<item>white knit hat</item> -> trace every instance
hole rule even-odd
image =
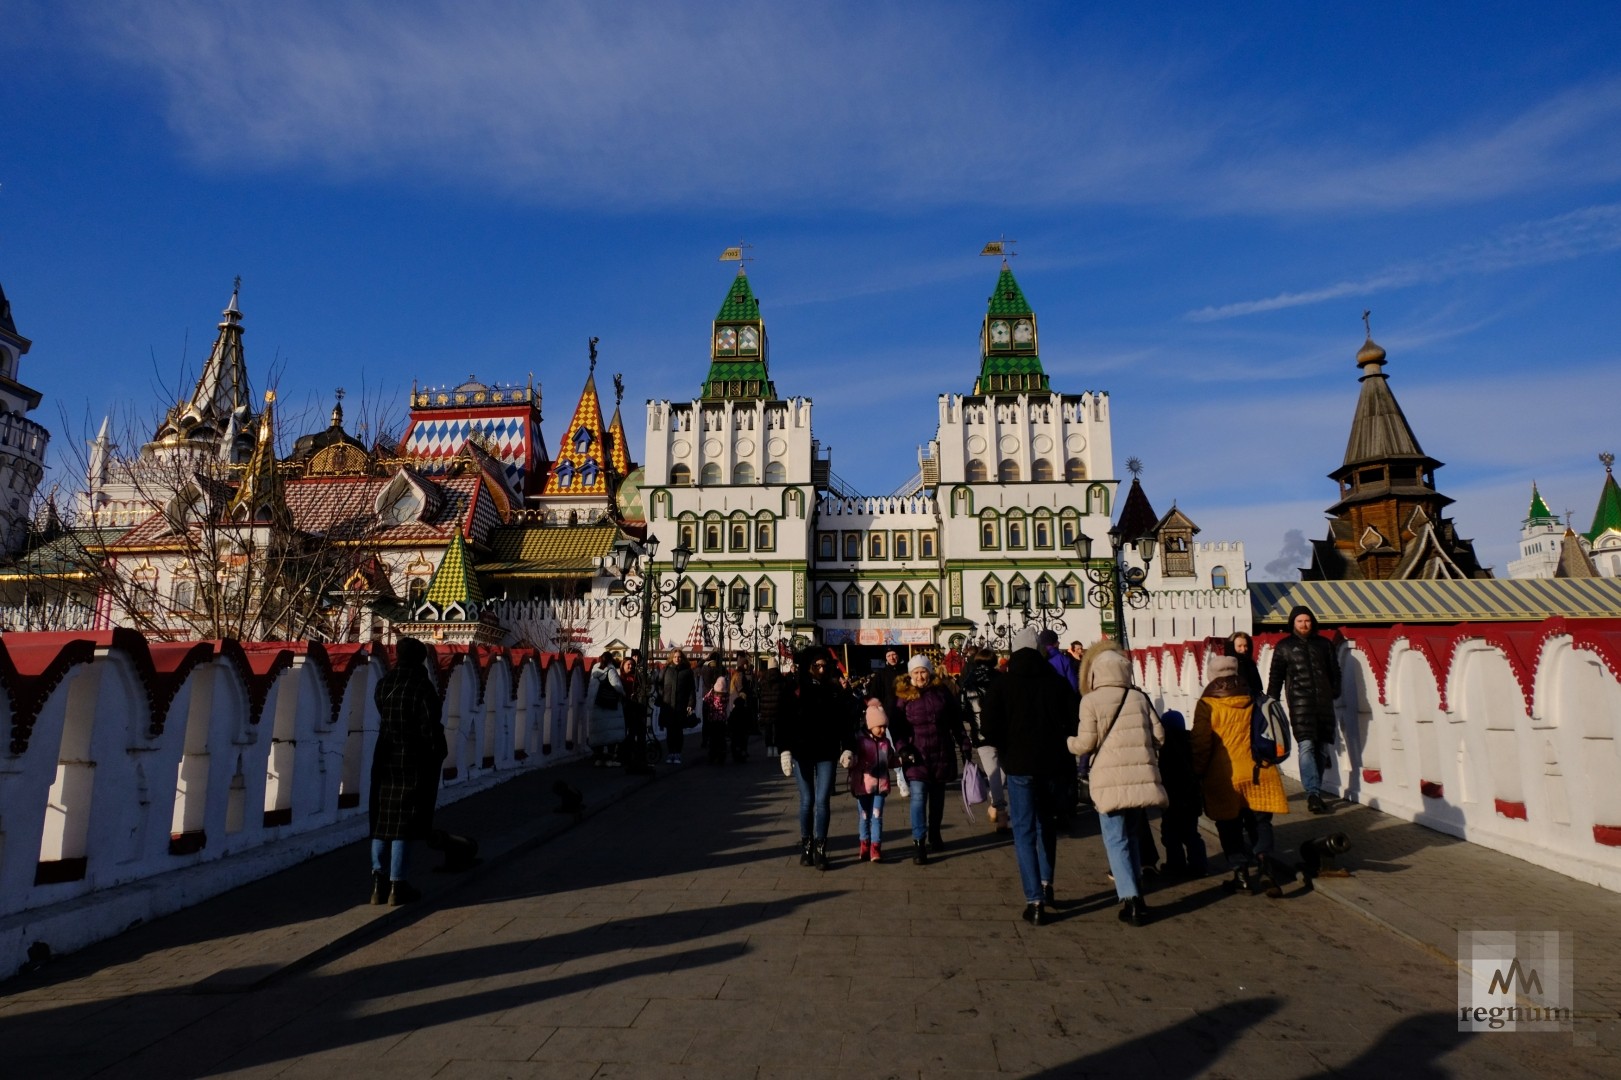
[[[932,673],[933,667],[931,662],[928,657],[922,654],[914,654],[909,660],[907,666],[908,672],[921,669]]]

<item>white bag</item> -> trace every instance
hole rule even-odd
[[[911,792],[910,785],[904,773],[904,770],[898,769],[894,771],[894,782],[893,786],[896,787],[904,798],[911,798]]]

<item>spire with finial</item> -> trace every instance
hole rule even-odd
[[[588,345],[589,353],[589,362],[588,375],[594,375],[594,371],[598,358],[597,346],[600,339],[594,336],[589,339]]]
[[[1366,368],[1371,366],[1375,369],[1368,374],[1379,374],[1387,356],[1385,350],[1374,342],[1371,336],[1371,309],[1365,309],[1362,314],[1365,330],[1365,342],[1356,355],[1356,362],[1359,367]]]
[[[339,387],[334,390],[335,404],[331,414],[331,427],[342,427],[344,416],[342,402],[346,394],[345,388]]]

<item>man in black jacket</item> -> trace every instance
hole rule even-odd
[[[1079,697],[1038,648],[1034,629],[1019,634],[1005,673],[988,687],[982,719],[984,738],[996,748],[1005,776],[1014,847],[1027,906],[1023,918],[1040,926],[1053,899],[1052,885],[1056,859],[1057,821],[1061,798],[1075,772],[1075,759],[1067,750],[1067,737],[1076,730]]]
[[[1309,608],[1297,605],[1290,613],[1291,634],[1278,642],[1273,653],[1266,695],[1276,699],[1286,687],[1286,702],[1292,731],[1298,745],[1301,779],[1307,794],[1307,809],[1318,814],[1329,812],[1321,796],[1321,776],[1330,765],[1335,736],[1335,703],[1341,689],[1341,674],[1333,644],[1317,632],[1317,620]]]

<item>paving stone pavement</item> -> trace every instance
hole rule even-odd
[[[890,800],[885,864],[856,864],[853,800],[835,797],[834,867],[824,874],[798,866],[795,787],[771,765],[689,767],[650,783],[570,765],[523,777],[446,809],[446,825],[481,837],[490,860],[472,876],[423,877],[429,897],[396,911],[365,906],[364,853],[355,845],[0,984],[1,1067],[7,1077],[597,1077],[1091,1077],[1520,1076],[1603,1077],[1621,1074],[1615,895],[1355,806],[1326,819],[1291,815],[1278,830],[1284,850],[1332,828],[1352,835],[1357,876],[1271,899],[1224,894],[1216,877],[1162,886],[1150,898],[1160,918],[1143,929],[1119,923],[1096,825],[1085,818],[1060,844],[1057,919],[1039,929],[1023,923],[1014,857],[1003,840],[949,808],[945,853],[925,868],[905,861],[907,800]],[[1580,1019],[1574,1034],[1473,1034],[1457,1032],[1456,929],[1502,917],[1573,934]],[[594,813],[579,825],[550,813],[549,785],[560,777],[584,790]]]

